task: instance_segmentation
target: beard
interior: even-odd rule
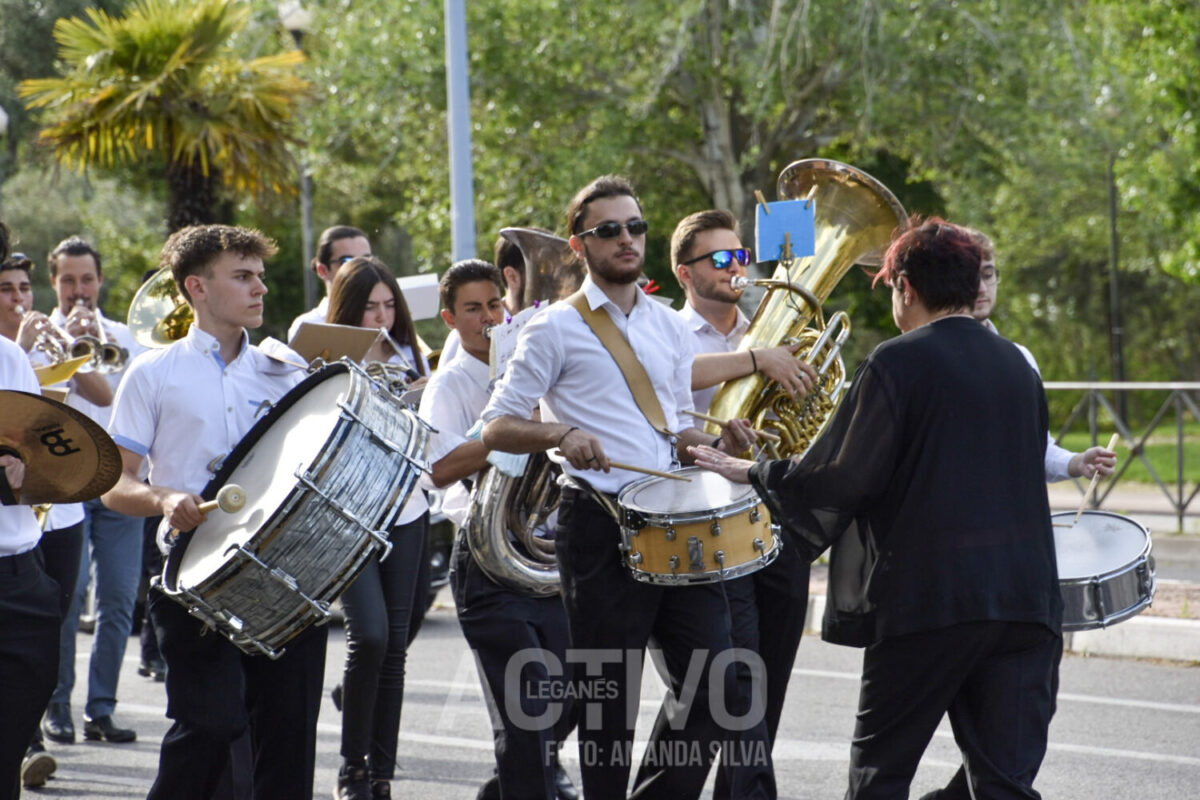
[[[697,279],[694,272],[692,287],[697,296],[706,300],[728,303],[735,303],[740,299],[742,292],[732,288],[726,283],[717,280]]]
[[[585,242],[584,247],[587,265],[590,271],[598,277],[611,284],[618,285],[625,285],[635,282],[642,274],[644,263],[644,254],[639,258],[636,264],[631,267],[620,265],[614,260],[607,259],[593,260]]]

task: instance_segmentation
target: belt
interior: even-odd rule
[[[0,574],[18,575],[28,571],[42,569],[38,551],[36,547],[30,550],[16,554],[4,556],[0,556]]]

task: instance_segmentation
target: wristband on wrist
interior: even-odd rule
[[[758,369],[756,357],[752,348],[748,349],[752,362],[752,372],[757,374]]]
[[[556,445],[556,448],[561,448],[562,442],[570,433],[580,429],[576,426],[571,426],[567,431],[562,434]]]

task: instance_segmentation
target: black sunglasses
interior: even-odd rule
[[[736,260],[738,264],[744,267],[750,263],[750,251],[746,249],[723,249],[710,252],[680,263],[689,265],[705,259],[711,258],[714,268],[721,270],[726,269]]]
[[[575,235],[582,238],[592,234],[601,239],[611,239],[619,236],[622,228],[626,229],[632,237],[647,234],[649,223],[643,219],[635,219],[625,223],[621,223],[613,221],[603,223],[589,230],[581,232]]]

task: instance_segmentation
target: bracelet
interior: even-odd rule
[[[754,352],[751,347],[748,351],[750,355],[752,362],[752,372],[757,374],[758,368],[756,358]]]
[[[571,426],[560,438],[555,447],[560,449],[563,441],[570,433],[580,429],[576,426]]]

